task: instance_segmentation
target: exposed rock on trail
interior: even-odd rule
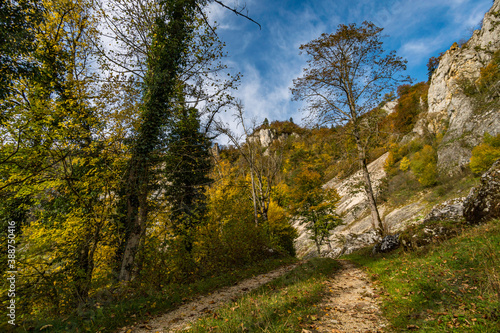
[[[365,273],[351,262],[344,260],[339,260],[343,267],[343,269],[333,277],[325,282],[326,291],[323,300],[318,306],[321,310],[321,316],[311,330],[304,330],[303,333],[314,332],[312,333],[335,332],[382,332],[388,325],[387,321],[382,316],[379,307],[379,303],[376,292]]]
[[[124,327],[118,332],[123,333],[143,333],[147,332],[162,333],[176,332],[185,329],[192,322],[203,316],[213,313],[215,309],[231,301],[256,288],[273,280],[295,268],[299,264],[292,264],[261,275],[244,280],[233,286],[220,289],[211,294],[205,296],[201,296],[178,308],[153,319],[148,322],[144,322],[131,327]]]

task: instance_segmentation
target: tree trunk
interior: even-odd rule
[[[359,136],[355,135],[358,152],[358,159],[363,175],[365,186],[365,190],[370,208],[372,220],[372,228],[381,236],[383,236],[385,232],[383,226],[377,206],[371,181],[366,161],[365,151],[360,141]]]
[[[128,281],[132,280],[133,276],[132,274],[134,266],[135,258],[140,243],[145,230],[147,218],[146,196],[142,195],[139,206],[139,214],[135,215],[133,219],[130,223],[131,230],[126,243],[121,262],[121,265],[119,273],[119,281]],[[129,207],[132,209],[137,209],[134,207]]]
[[[158,17],[155,21],[155,36],[152,49],[148,56],[148,72],[145,79],[144,103],[141,116],[142,120],[133,148],[127,178],[121,192],[121,204],[119,208],[120,218],[120,227],[125,233],[117,254],[119,262],[116,266],[117,276],[120,281],[130,281],[135,263],[135,257],[146,228],[149,208],[147,202],[150,189],[151,173],[159,162],[155,157],[155,152],[161,141],[161,136],[171,117],[172,103],[179,74],[185,59],[186,48],[192,29],[191,24],[197,4],[197,0],[173,1],[173,8],[163,8],[167,11],[163,17]],[[168,18],[168,22],[162,21]]]
[[[321,244],[319,238],[318,240],[318,236],[316,233],[315,237],[316,236],[314,240],[317,250],[318,254],[318,256],[321,256],[321,247],[320,249]]]
[[[253,165],[251,165],[250,168],[251,179],[252,191],[252,197],[254,209],[254,213],[255,225],[258,226],[258,219],[257,204],[255,184],[255,181],[253,173]]]

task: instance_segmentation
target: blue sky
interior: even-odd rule
[[[316,38],[322,33],[334,33],[339,24],[358,23],[368,20],[383,28],[387,36],[384,45],[387,50],[396,50],[397,54],[409,60],[407,74],[411,75],[417,82],[427,80],[427,62],[430,57],[448,49],[454,42],[470,36],[472,27],[477,27],[482,18],[492,5],[492,0],[304,0],[283,0],[279,1],[253,0],[242,1],[226,0],[226,5],[244,7],[249,16],[261,24],[262,29],[253,23],[230,12],[215,4],[210,5],[210,17],[219,24],[218,33],[227,46],[228,57],[227,62],[232,71],[242,73],[243,77],[239,88],[234,95],[243,101],[247,116],[261,123],[266,117],[270,120],[287,120],[292,116],[297,124],[306,114],[300,111],[301,103],[291,101],[290,89],[293,79],[300,76],[307,59],[305,55],[300,55],[299,46]],[[226,113],[223,117],[228,122],[232,119]]]

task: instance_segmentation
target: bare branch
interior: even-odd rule
[[[231,11],[237,15],[237,16],[241,16],[258,25],[260,30],[262,29],[261,25],[257,22],[251,18],[247,15],[246,15],[234,8],[232,8],[226,5],[220,1],[218,0],[214,0],[214,2],[215,2],[221,6]]]

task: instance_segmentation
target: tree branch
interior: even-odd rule
[[[262,30],[262,28],[260,24],[248,16],[237,10],[226,5],[220,1],[218,0],[214,0],[214,2],[231,11],[237,15],[237,16],[241,16],[258,25],[260,30]]]

